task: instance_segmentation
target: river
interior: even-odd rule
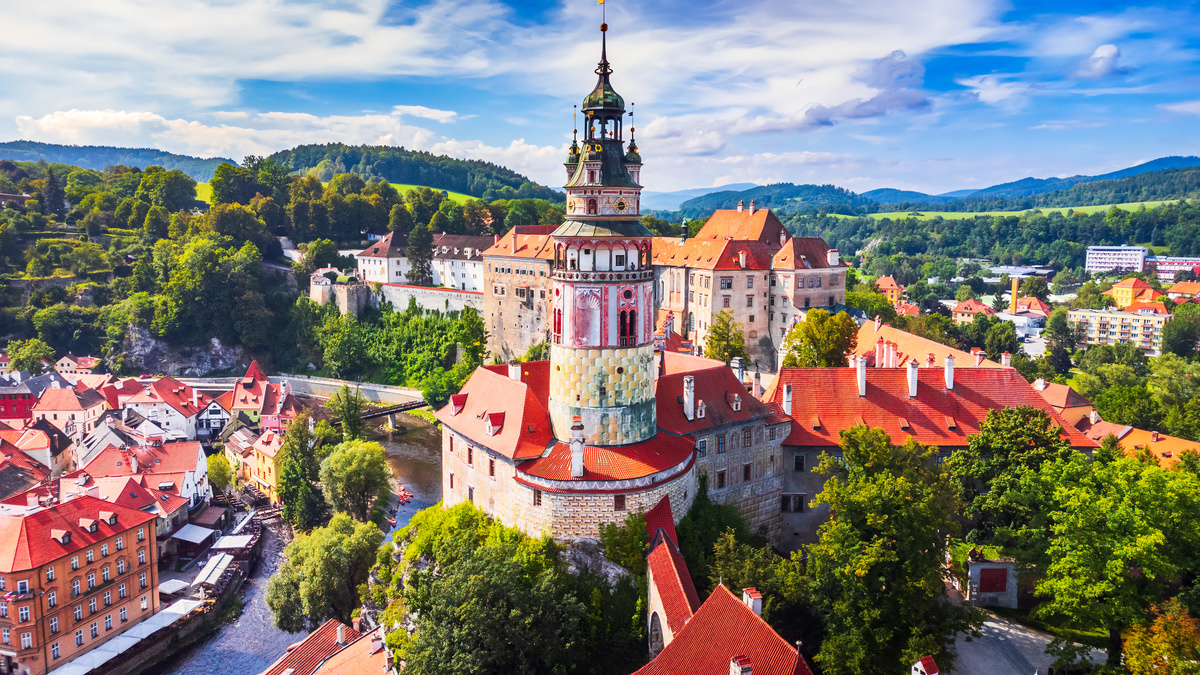
[[[304,633],[288,633],[275,627],[265,597],[268,580],[281,563],[282,545],[278,536],[267,530],[262,559],[255,572],[246,582],[242,590],[244,609],[238,620],[222,627],[210,637],[154,668],[146,675],[258,675],[286,652],[287,647],[303,639]],[[415,496],[409,505],[399,507],[396,517],[396,528],[403,528],[417,511],[437,503],[441,497],[440,432],[428,421],[406,414],[398,414],[398,423],[409,430],[402,434],[377,433],[374,439],[383,445],[394,477]]]

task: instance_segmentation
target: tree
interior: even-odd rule
[[[826,636],[815,658],[827,675],[908,673],[909,664],[930,653],[944,670],[953,669],[953,635],[982,625],[982,615],[976,610],[944,601],[945,538],[942,533],[956,529],[955,515],[960,505],[948,476],[937,471],[933,450],[910,439],[902,446],[894,447],[886,430],[858,426],[841,432],[842,463],[825,453],[817,470],[828,478],[815,503],[829,506],[833,516],[819,528],[819,542],[808,549],[808,592],[825,625]]]
[[[1057,463],[1044,466],[1045,481],[1055,485],[1055,504],[1049,512],[1051,528],[1045,577],[1037,584],[1037,592],[1049,599],[1036,610],[1042,616],[1060,616],[1079,626],[1102,626],[1108,633],[1108,665],[1118,668],[1123,656],[1122,632],[1143,622],[1151,605],[1163,600],[1166,593],[1195,562],[1200,538],[1200,481],[1191,472],[1169,470],[1135,457],[1105,457],[1094,461],[1076,454],[1064,464]]]
[[[1009,308],[1009,302],[1004,297],[1003,291],[998,290],[994,295],[991,303],[991,307],[994,311],[999,312],[1007,311]]]
[[[741,324],[734,321],[732,313],[726,308],[720,312],[709,327],[705,340],[704,355],[708,358],[719,360],[728,365],[734,357],[741,357],[748,360],[749,356],[745,348],[745,338],[742,332]]]
[[[832,316],[826,309],[813,309],[808,312],[806,320],[798,322],[792,327],[785,339],[783,348],[785,353],[782,366],[787,367],[844,367],[848,365],[848,356],[856,349],[858,328],[856,323],[844,311]]]
[[[224,492],[229,485],[233,482],[234,476],[233,471],[228,460],[223,453],[218,453],[207,457],[207,464],[208,477],[213,489],[219,492]]]
[[[384,535],[374,523],[357,523],[345,514],[335,514],[327,527],[314,529],[311,533],[300,535],[284,549],[286,560],[268,582],[267,603],[273,612],[275,626],[290,633],[308,630],[331,617],[349,625],[354,610],[359,606],[357,587],[366,581]]]
[[[1149,621],[1134,627],[1128,633],[1124,642],[1125,666],[1132,675],[1194,675],[1198,670],[1195,665],[1200,661],[1200,621],[1193,617],[1184,604],[1176,598],[1154,607]]]
[[[377,498],[385,498],[390,484],[390,472],[384,456],[383,448],[379,443],[354,440],[345,442],[334,448],[331,454],[321,463],[320,476],[326,499],[335,511],[348,513],[360,521],[365,521],[369,517],[371,508]]]
[[[38,375],[52,369],[52,365],[56,358],[54,349],[40,339],[33,338],[25,341],[13,341],[8,344],[7,354],[11,362],[10,365],[13,371],[26,371],[34,375]]]
[[[212,193],[211,198],[213,206],[225,204],[248,204],[257,192],[257,185],[254,171],[250,168],[240,167],[227,163],[223,163],[216,168],[210,183]]]
[[[412,229],[414,224],[414,220],[411,212],[406,205],[399,203],[392,206],[390,211],[388,229],[403,235],[407,235]]]
[[[1118,386],[1109,388],[1093,399],[1094,406],[1104,420],[1112,423],[1128,425],[1141,429],[1161,429],[1163,410],[1145,386]]]
[[[409,284],[421,286],[431,286],[433,282],[432,268],[433,248],[433,237],[429,228],[422,224],[416,224],[410,233],[406,249],[406,254],[410,264],[410,268],[406,275],[406,279]]]
[[[1043,301],[1047,300],[1049,296],[1049,289],[1045,279],[1037,276],[1032,276],[1025,279],[1021,284],[1019,290],[1020,297],[1032,297],[1037,298]]]
[[[1001,321],[993,325],[988,329],[985,341],[985,349],[990,359],[1000,362],[1004,353],[1014,354],[1020,351],[1020,344],[1017,339],[1014,325],[1007,321]]]
[[[1176,316],[1173,320],[1166,323],[1162,330],[1162,353],[1169,353],[1188,358],[1196,353],[1197,342],[1200,337],[1200,323],[1195,318],[1188,316],[1182,317]]]
[[[970,286],[963,284],[956,289],[955,296],[956,301],[961,302],[975,298],[976,294]]]
[[[65,203],[66,198],[64,189],[56,176],[52,167],[48,167],[43,192],[43,201],[46,215],[55,216],[61,218],[65,213],[66,206]]]
[[[306,453],[293,449],[283,452],[276,462],[279,478],[278,483],[279,495],[283,505],[281,517],[298,531],[306,531],[319,523],[322,510],[321,496],[307,476],[302,458]]]
[[[238,204],[215,204],[201,222],[201,229],[230,237],[238,247],[245,241],[253,243],[261,253],[267,253],[272,236],[268,231],[265,224],[248,205]]]
[[[169,212],[175,212],[191,209],[196,200],[196,181],[179,169],[152,172],[144,174],[135,194],[136,198],[162,208]]]
[[[362,437],[365,425],[361,417],[365,408],[366,401],[359,390],[351,392],[348,385],[344,385],[341,389],[332,396],[326,404],[326,410],[340,420],[343,438],[347,441],[356,440]]]
[[[142,226],[144,235],[150,242],[169,237],[170,217],[169,211],[161,206],[153,206],[148,210]]]

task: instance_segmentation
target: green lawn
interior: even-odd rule
[[[198,199],[206,203],[211,204],[212,191],[210,183],[197,183],[196,193]],[[447,192],[450,199],[458,204],[462,204],[471,199],[476,199],[466,194],[450,191],[441,190]],[[416,189],[425,186],[406,184],[392,183],[392,186],[403,195],[410,190]]]
[[[929,220],[940,216],[944,219],[964,219],[979,216],[1019,216],[1028,211],[951,212],[939,211],[927,211],[909,212],[898,211],[869,214],[870,218],[879,219],[887,218],[891,219],[916,218],[922,220]],[[1165,201],[1152,201],[1103,205],[1071,207],[1053,207],[1037,209],[1044,213],[1056,211],[1066,215],[1067,211],[1071,211],[1088,214],[1106,211],[1113,206],[1128,211],[1135,210],[1144,206],[1149,209],[1168,203],[1173,203],[1178,200],[1167,200]],[[840,218],[849,218],[854,216],[838,214],[830,214]]]

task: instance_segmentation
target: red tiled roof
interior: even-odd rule
[[[675,529],[675,524],[669,496],[666,495],[650,510],[644,514],[648,540],[652,545],[658,529],[662,528],[669,539],[677,545],[678,541]]]
[[[1019,297],[1016,302],[1018,311],[1040,312],[1048,315],[1052,310],[1051,306],[1037,297],[1028,296],[1026,297]]]
[[[335,619],[330,619],[298,643],[288,648],[288,652],[261,674],[264,675],[282,675],[285,671],[292,675],[311,675],[325,660],[343,649],[352,641],[363,637],[361,633]],[[338,645],[337,636],[339,626],[343,631],[343,644]]]
[[[880,291],[893,290],[900,290],[902,287],[897,283],[893,277],[889,276],[881,276],[875,280],[875,285]]]
[[[111,444],[96,455],[83,469],[92,477],[133,475],[131,455],[137,457],[137,474],[182,474],[186,472],[196,472],[198,460],[201,453],[201,443],[192,441],[176,441],[156,446],[150,445],[133,446],[124,451]]]
[[[730,672],[730,661],[736,656],[743,656],[749,659],[754,675],[812,675],[806,661],[760,617],[731,593],[724,585],[719,585],[657,657],[637,671],[634,675],[724,675]]]
[[[358,257],[398,258],[404,256],[407,243],[407,237],[403,234],[398,234],[394,231],[390,231],[382,239],[357,254]]]
[[[783,225],[770,209],[755,209],[752,214],[748,208],[741,211],[734,209],[718,209],[713,212],[699,232],[695,235],[694,239],[752,241],[772,245],[777,249],[780,244],[780,233],[786,231]]]
[[[870,366],[883,367],[875,361],[876,345],[881,337],[886,343],[892,343],[896,345],[898,367],[903,367],[907,361],[916,358],[923,366],[926,362],[928,354],[934,354],[936,366],[943,367],[946,356],[954,356],[956,368],[975,368],[975,358],[972,354],[882,323],[876,328],[875,321],[867,321],[859,327],[855,351],[856,354],[866,356]],[[1001,364],[985,359],[981,367],[1000,368]]]
[[[672,373],[661,376],[656,382],[657,422],[659,427],[674,434],[686,434],[707,431],[711,429],[770,415],[769,408],[749,393],[730,367],[720,366],[683,373]],[[694,414],[691,422],[686,418],[683,405],[684,379],[687,375],[694,378],[695,411],[702,401],[705,405],[705,418],[700,418]],[[735,411],[733,406],[740,396],[740,411]]]
[[[388,671],[388,654],[384,642],[383,628],[379,627],[376,631],[364,635],[348,645],[325,661],[314,671],[314,675],[385,675]]]
[[[223,409],[228,412],[232,410],[233,390],[224,392],[216,397],[215,402]]]
[[[553,259],[553,241],[550,235],[558,227],[553,225],[546,226],[520,226],[511,228],[490,247],[483,252],[484,257],[494,256],[499,257],[517,257],[535,259]]]
[[[652,252],[653,264],[667,266],[717,270],[769,270],[772,266],[772,257],[779,244],[774,246],[757,241],[714,239],[688,239],[656,237],[652,239]],[[741,264],[741,255],[744,251],[746,262],[744,269]]]
[[[90,389],[85,389],[81,391],[71,388],[57,388],[51,387],[44,390],[33,407],[33,412],[52,411],[81,411],[106,404],[106,400],[100,393]]]
[[[958,303],[954,308],[952,312],[975,313],[983,313],[989,315],[995,314],[995,310],[977,299],[973,298]]]
[[[1199,294],[1200,294],[1200,282],[1190,281],[1183,281],[1175,283],[1175,284],[1166,290],[1168,294],[1177,294],[1193,296]]]
[[[664,352],[660,355],[663,361],[664,374],[688,373],[725,365],[719,360],[678,352]]]
[[[9,573],[37,568],[72,552],[85,549],[103,540],[134,527],[154,521],[155,514],[128,508],[89,496],[78,496],[49,507],[39,508],[11,505],[0,506],[0,540],[7,543],[0,547],[0,572]],[[69,541],[65,546],[50,536],[53,529],[71,533]],[[116,525],[111,525],[98,514],[102,511],[114,513],[119,517]],[[99,531],[92,533],[80,525],[81,520],[95,520]]]
[[[268,457],[275,458],[282,447],[283,439],[283,435],[274,431],[268,430],[259,437],[253,444],[252,448],[262,452]]]
[[[673,635],[677,635],[693,616],[701,604],[685,562],[675,542],[670,538],[656,545],[647,558],[649,575],[662,603],[666,623]]]
[[[456,432],[512,459],[522,459],[540,456],[552,440],[547,407],[549,384],[549,361],[521,363],[522,381],[507,377],[507,365],[479,367],[471,376],[460,391],[461,409],[455,401],[436,412],[439,421]],[[488,433],[488,415],[505,411],[507,421],[495,436]]]
[[[110,407],[116,409],[123,407],[120,400],[121,397],[129,397],[145,389],[145,383],[141,382],[135,378],[127,378],[118,382],[109,384],[104,386],[100,389],[101,394],[106,398]]]
[[[1118,282],[1113,285],[1113,288],[1133,288],[1135,289],[1150,288],[1150,284],[1142,280],[1135,277],[1129,277]]]
[[[867,396],[859,398],[855,368],[784,368],[765,394],[764,400],[782,402],[785,385],[793,385],[792,430],[785,445],[828,447],[839,445],[841,430],[861,423],[886,430],[897,446],[911,436],[918,442],[943,447],[966,447],[968,437],[976,434],[988,411],[1024,405],[1036,407],[1048,412],[1055,423],[1064,427],[1064,434],[1072,447],[1093,448],[1097,444],[1084,434],[1066,424],[1046,401],[1013,368],[956,368],[954,390],[946,391],[943,368],[921,368],[917,370],[918,380],[917,397],[908,398],[907,369],[866,369]],[[908,429],[901,428],[901,420],[907,421]]]
[[[694,445],[692,440],[660,432],[656,437],[641,443],[609,447],[584,446],[584,476],[576,480],[592,481],[626,480],[648,476],[669,469],[686,461],[692,456]],[[555,442],[548,455],[517,464],[518,473],[548,480],[565,481],[573,480],[571,476],[571,451],[568,443]]]
[[[1136,301],[1120,311],[1132,313],[1137,313],[1144,310],[1150,310],[1155,314],[1164,315],[1170,313],[1163,302],[1154,302]]]
[[[1050,405],[1060,409],[1091,406],[1090,402],[1068,385],[1043,381],[1040,391],[1035,383],[1035,388]]]
[[[920,309],[918,305],[905,303],[900,305],[896,308],[897,315],[904,316],[920,316]]]
[[[127,400],[126,404],[144,404],[165,403],[185,417],[191,417],[197,414],[206,407],[211,400],[209,396],[196,390],[196,405],[192,405],[193,389],[171,377],[163,377],[150,384],[140,392],[132,396]]]
[[[828,262],[828,255],[829,247],[823,239],[818,237],[792,237],[773,256],[773,268],[779,270],[827,269],[834,267],[845,267],[844,262],[832,267]]]

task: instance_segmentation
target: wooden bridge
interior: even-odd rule
[[[376,408],[364,411],[360,418],[363,420],[368,420],[386,416],[389,418],[389,422],[392,427],[396,426],[395,414],[412,410],[429,405],[422,399],[417,400],[381,408]],[[334,426],[338,426],[342,423],[340,419],[332,422]]]

